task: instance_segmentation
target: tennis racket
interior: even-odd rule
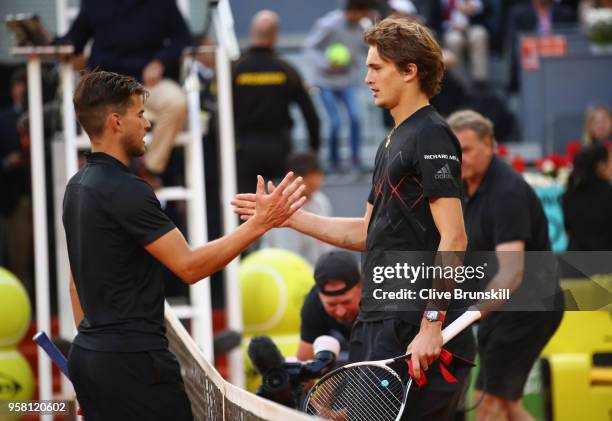
[[[37,343],[47,354],[66,377],[70,380],[68,369],[67,359],[50,339],[44,331],[40,331],[32,337],[33,341]]]
[[[390,365],[410,357],[409,353],[393,358],[384,360],[360,362],[349,364],[332,371],[324,376],[315,384],[306,397],[303,409],[306,413],[336,421],[390,421],[399,420],[403,413],[409,389],[412,383],[411,377],[406,383]],[[444,345],[463,330],[482,316],[479,310],[469,309],[442,331]]]

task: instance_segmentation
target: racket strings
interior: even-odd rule
[[[401,396],[403,391],[401,384],[398,380],[394,388],[388,378],[388,373],[377,377],[381,383],[375,383],[371,377],[376,375],[370,370],[364,369],[349,376],[345,375],[343,380],[330,379],[330,383],[336,383],[334,390],[337,396],[321,393],[326,396],[326,402],[333,402],[331,415],[336,415],[331,419],[362,420],[360,419],[394,420],[401,406],[401,401],[394,399],[396,403],[389,399],[388,392],[397,393]],[[372,396],[377,396],[379,400],[373,400]],[[329,416],[329,411],[321,415]],[[325,409],[326,405],[318,405]],[[380,384],[386,382],[386,387]],[[361,381],[354,381],[358,377]],[[344,416],[338,417],[339,413]],[[399,406],[395,404],[399,401]]]
[[[405,389],[400,378],[391,370],[377,365],[361,365],[348,368],[326,379],[312,393],[307,403],[306,412],[334,420],[359,421],[364,420],[387,421],[396,420],[402,407]]]
[[[389,406],[387,402],[380,402],[384,405],[379,408],[375,406],[367,399],[359,399],[362,391],[359,386],[355,387],[355,382],[350,382],[345,386],[346,388],[337,398],[337,403],[335,406],[342,408],[358,408],[363,413],[370,413],[375,414],[382,410],[386,412],[387,414],[392,415],[394,408]],[[364,384],[364,389],[368,388],[367,392],[372,393],[376,393],[376,391],[367,380]],[[332,381],[337,381],[334,379],[329,379]]]

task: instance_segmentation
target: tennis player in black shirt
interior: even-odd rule
[[[78,331],[69,355],[69,372],[86,420],[191,420],[192,414],[176,358],[169,350],[164,327],[164,296],[162,270],[163,264],[187,283],[195,283],[219,270],[269,229],[282,223],[304,203],[305,198],[300,198],[303,187],[299,178],[292,182],[292,173],[285,177],[282,188],[270,194],[264,193],[264,179],[258,176],[255,217],[226,236],[192,250],[180,232],[162,211],[154,192],[144,180],[131,173],[127,165],[130,158],[143,155],[145,151],[144,136],[150,124],[143,116],[146,90],[131,77],[100,71],[83,75],[73,96],[77,118],[90,138],[92,151],[87,158],[87,163],[69,180],[64,197],[63,214],[71,271],[71,294],[74,316]]]
[[[374,252],[401,251],[464,251],[467,243],[463,220],[461,197],[461,151],[458,141],[444,120],[428,102],[439,91],[444,68],[441,49],[429,31],[424,26],[401,19],[386,18],[365,32],[365,41],[370,46],[366,63],[368,71],[365,81],[377,106],[389,109],[396,126],[380,144],[376,157],[372,186],[363,218],[330,218],[299,211],[288,220],[286,226],[336,246],[364,252],[364,269]],[[418,399],[410,401],[405,415],[411,419],[429,419],[444,420],[452,418],[466,374],[458,372],[458,383],[446,383],[440,374],[438,364],[433,364],[440,354],[442,345],[441,329],[445,321],[445,311],[425,311],[425,301],[419,311],[401,313],[389,311],[375,312],[364,309],[362,297],[362,308],[351,332],[350,359],[354,361],[383,359],[403,354],[410,349],[416,378],[420,378],[423,370],[427,370],[428,384],[417,392]],[[467,359],[475,353],[470,331],[465,331],[448,344],[448,348]],[[241,193],[233,202],[244,221],[253,214],[254,196]],[[364,271],[363,296],[372,293],[373,284]]]
[[[558,302],[551,311],[519,311],[527,296],[535,297],[540,286],[535,284],[534,268],[546,266],[547,255],[552,257],[551,250],[547,229],[548,223],[539,199],[523,177],[494,154],[493,124],[481,114],[467,110],[455,113],[449,117],[448,122],[460,141],[463,155],[462,172],[467,192],[464,205],[466,228],[468,235],[468,251],[495,251],[498,263],[497,273],[490,281],[488,288],[510,287],[512,295],[504,311],[483,312],[486,316],[480,323],[478,334],[478,346],[481,366],[476,383],[477,401],[484,394],[477,408],[477,418],[484,420],[534,420],[520,402],[527,377],[536,359],[559,325],[562,317],[562,302]],[[558,278],[552,275],[545,280],[553,291],[558,291]]]

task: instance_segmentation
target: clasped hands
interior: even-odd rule
[[[269,180],[267,184],[267,193],[264,180],[261,176],[257,176],[257,186],[256,193],[240,193],[230,202],[234,207],[234,212],[239,215],[242,221],[247,221],[254,219],[259,224],[267,229],[278,227],[288,226],[289,220],[303,205],[306,201],[306,197],[303,194],[305,188],[302,177],[294,178],[293,172],[289,172],[280,183],[276,186]]]

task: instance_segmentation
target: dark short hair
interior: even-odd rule
[[[389,17],[380,21],[365,32],[364,39],[369,46],[376,47],[378,53],[384,60],[392,62],[401,71],[406,71],[410,63],[417,65],[419,82],[422,91],[430,98],[439,93],[444,72],[444,67],[442,51],[434,36],[425,26],[404,18]]]
[[[377,4],[376,0],[346,0],[345,5],[345,10],[373,10],[377,8]]]
[[[105,119],[109,112],[118,112],[123,114],[131,104],[133,94],[142,96],[144,103],[148,93],[142,85],[132,77],[111,72],[103,71],[92,71],[83,75],[76,88],[73,99],[76,115],[79,122],[90,137],[101,135],[104,129]]]
[[[318,157],[315,152],[307,151],[305,152],[300,152],[294,153],[289,156],[287,160],[287,171],[293,171],[297,175],[302,176],[312,172],[320,172],[321,168]]]

